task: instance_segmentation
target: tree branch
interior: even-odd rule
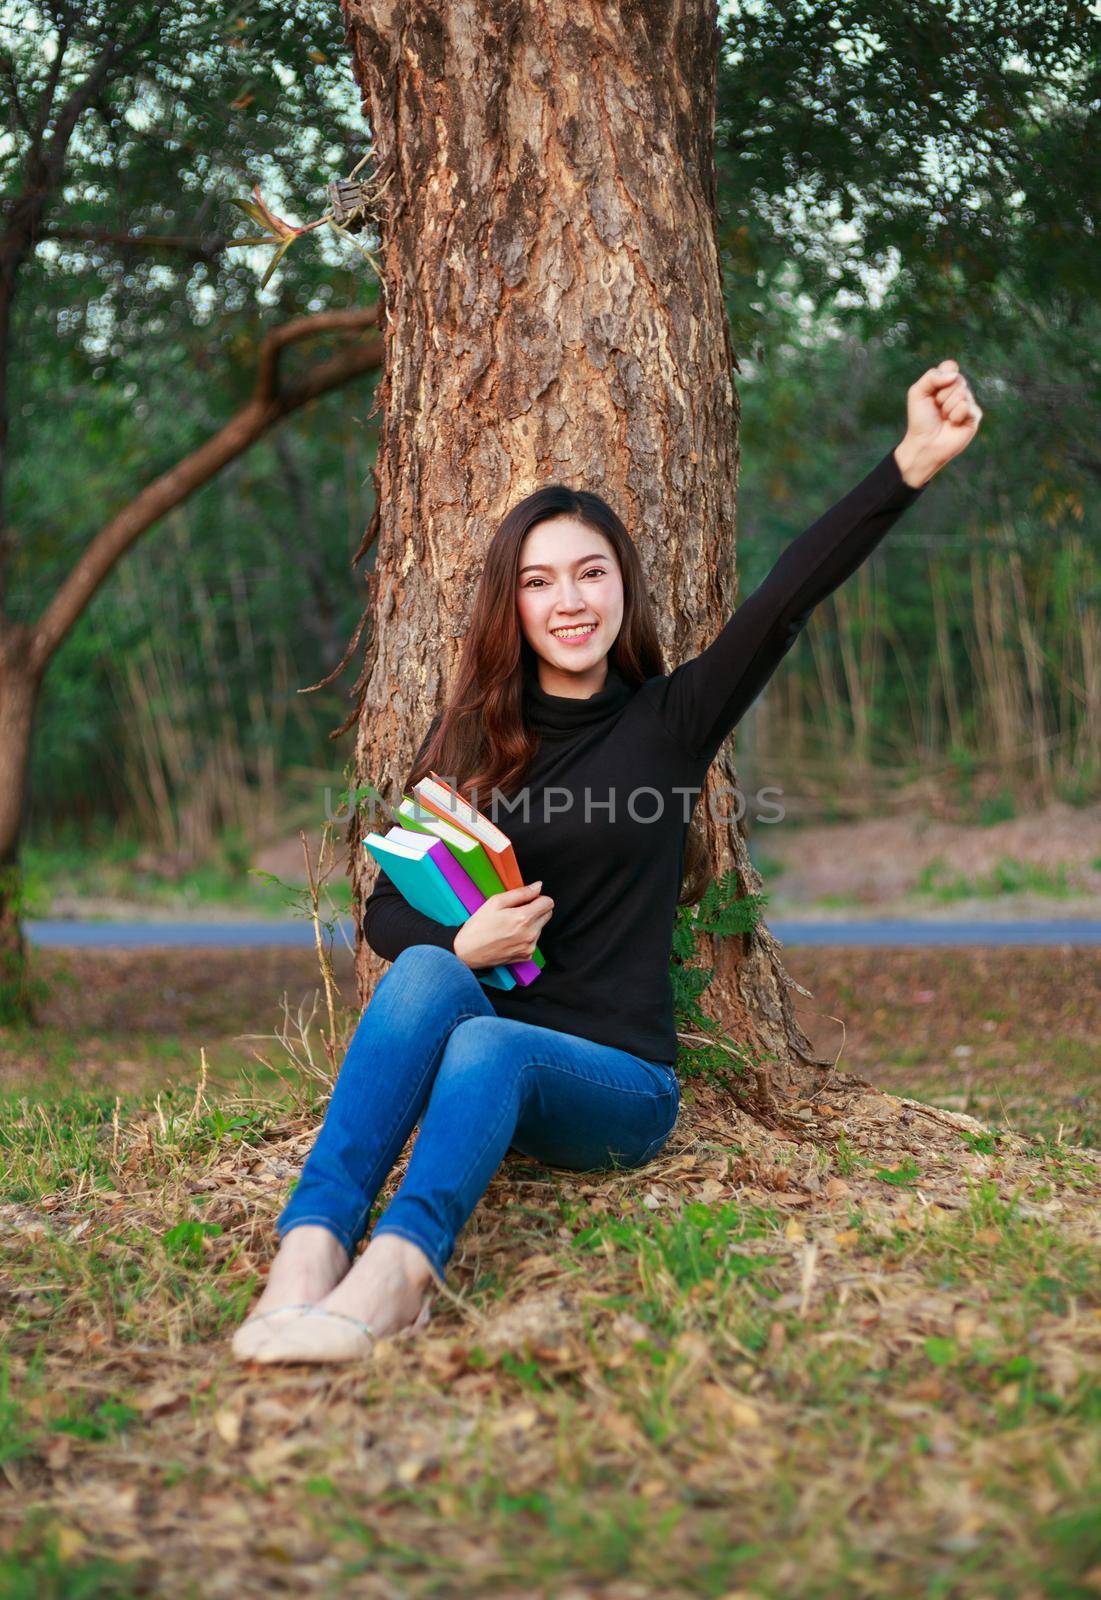
[[[324,312],[295,318],[271,331],[261,343],[257,367],[257,376],[254,399],[266,401],[276,397],[279,358],[283,350],[292,344],[325,333],[353,334],[378,323],[378,307]]]
[[[53,110],[54,100],[70,38],[70,27],[68,17],[60,16],[57,21],[57,33],[54,56],[38,107],[38,113],[32,133],[31,161],[37,160],[43,137]]]
[[[126,55],[127,47],[123,41],[111,40],[100,52],[85,79],[74,88],[61,108],[46,152],[40,163],[40,170],[32,174],[30,184],[41,209],[47,196],[56,189],[62,177],[69,144],[79,118],[98,92],[101,85],[106,82],[115,63]]]
[[[34,135],[33,129],[21,100],[18,81],[12,56],[8,51],[4,50],[0,52],[0,71],[7,83],[11,106],[16,121],[28,137],[33,139]]]
[[[279,383],[279,355],[288,345],[327,333],[362,334],[379,323],[377,306],[354,311],[328,312],[296,319],[268,333],[260,347],[255,388],[251,399],[220,429],[194,451],[147,486],[95,535],[33,629],[30,653],[34,670],[40,674],[118,560],[145,531],[253,445],[268,429],[296,410],[383,364],[383,341],[380,331],[350,341],[347,346],[283,387]]]
[[[156,251],[187,255],[198,261],[212,259],[223,251],[229,242],[229,236],[213,236],[209,239],[180,235],[148,235],[107,231],[84,226],[71,225],[42,228],[38,234],[38,240],[48,239],[61,241],[113,247],[123,251],[147,252]]]
[[[14,536],[5,518],[8,453],[9,415],[8,394],[11,317],[20,271],[34,245],[48,204],[62,182],[69,145],[82,114],[118,65],[135,52],[157,27],[164,7],[153,7],[143,30],[129,40],[110,39],[102,48],[84,79],[73,88],[59,111],[48,143],[43,144],[68,34],[68,19],[64,9],[59,14],[57,49],[39,111],[38,125],[24,166],[22,190],[8,207],[6,225],[0,236],[0,608],[3,604],[7,564]]]

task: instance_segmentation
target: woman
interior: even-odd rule
[[[669,963],[675,905],[700,898],[707,874],[700,836],[690,824],[692,806],[718,749],[796,640],[812,609],[863,561],[925,484],[974,437],[982,414],[954,360],[927,370],[907,392],[907,434],[859,484],[786,548],[765,580],[699,655],[666,675],[637,552],[615,513],[597,496],[551,484],[509,512],[489,547],[454,693],[430,726],[405,787],[432,768],[454,782],[509,835],[528,883],[491,897],[459,928],[444,927],[408,905],[382,871],[365,908],[364,933],[372,949],[393,963],[377,985],[349,1046],[324,1121],[295,1191],[276,1224],[281,1243],[258,1306],[233,1337],[235,1356],[263,1362],[353,1360],[368,1355],[376,1337],[423,1325],[457,1237],[509,1148],[550,1165],[579,1170],[644,1165],[663,1148],[680,1105]],[[377,1194],[414,1127],[420,1124],[405,1177],[355,1266],[351,1263]],[[546,964],[531,986],[488,990],[477,975],[495,964],[528,958],[538,941]]]

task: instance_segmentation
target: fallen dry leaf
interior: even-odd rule
[[[240,1410],[224,1407],[213,1412],[212,1423],[219,1437],[227,1446],[236,1447],[240,1440],[242,1425],[242,1416]]]

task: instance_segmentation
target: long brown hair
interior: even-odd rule
[[[524,668],[536,669],[536,655],[522,633],[516,598],[522,540],[535,525],[552,517],[567,515],[607,537],[619,562],[624,592],[623,622],[608,656],[628,683],[636,686],[667,671],[638,553],[621,519],[600,496],[555,482],[525,497],[504,516],[487,550],[452,693],[445,707],[433,720],[432,729],[402,788],[406,791],[431,769],[453,781],[466,798],[491,795],[495,787],[507,798],[520,783],[538,746],[538,734],[523,719]],[[677,904],[697,903],[713,876],[703,836],[691,821],[686,838],[683,880]]]

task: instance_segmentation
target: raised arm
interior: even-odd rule
[[[670,732],[691,756],[709,761],[769,680],[801,632],[812,610],[865,560],[906,507],[923,491],[904,482],[893,452],[889,453],[851,490],[786,547],[763,581],[737,608],[714,641],[696,656],[650,687],[649,691]]]
[[[760,692],[801,633],[812,610],[862,563],[940,467],[970,441],[982,415],[954,361],[929,370],[908,391],[908,430],[901,444],[889,453],[851,490],[786,547],[762,583],[738,607],[711,645],[663,678],[650,680],[646,691],[672,735],[691,757],[709,762]]]

